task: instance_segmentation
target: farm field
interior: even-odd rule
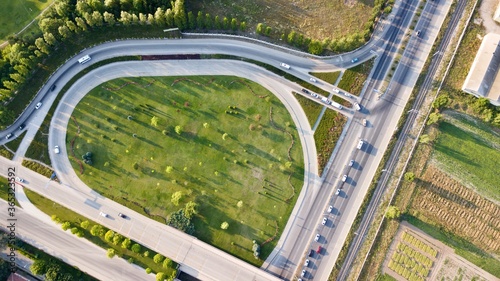
[[[291,117],[279,100],[264,88],[247,80],[227,76],[221,77],[152,77],[119,79],[107,82],[91,91],[77,106],[68,129],[67,148],[74,147],[74,156],[70,158],[76,172],[87,185],[109,198],[135,209],[139,208],[151,217],[164,222],[168,216],[191,202],[198,204],[198,213],[193,219],[196,237],[255,265],[260,265],[262,260],[254,259],[252,250],[252,239],[261,244],[261,258],[265,258],[274,247],[293,207],[302,186],[304,177],[301,145]],[[82,155],[92,152],[92,166],[82,163]],[[228,229],[221,229],[225,221]]]
[[[456,178],[463,184],[472,187],[485,197],[500,203],[500,189],[498,188],[500,180],[500,173],[498,173],[498,167],[500,167],[500,132],[496,132],[493,128],[486,126],[481,126],[482,122],[478,122],[471,118],[467,118],[466,115],[450,112],[444,112],[444,119],[439,125],[439,134],[434,146],[433,158],[440,169]]]
[[[18,32],[23,28],[41,12],[45,8],[52,3],[53,0],[48,0],[44,1],[38,0],[23,0],[11,1],[0,1],[0,43],[6,40],[8,36]]]
[[[370,0],[338,1],[326,1],[322,0],[300,1],[291,2],[286,0],[281,0],[273,1],[267,0],[245,1],[241,0],[235,1],[224,0],[216,1],[203,0],[190,3],[186,3],[187,10],[200,11],[221,17],[228,16],[235,17],[242,21],[247,21],[249,28],[253,30],[257,24],[261,22],[270,26],[273,30],[277,29],[282,32],[294,30],[314,39],[318,40],[322,40],[326,38],[340,38],[343,36],[363,31],[367,20],[370,16],[374,1]]]

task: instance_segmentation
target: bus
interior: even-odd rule
[[[91,57],[89,55],[85,55],[85,56],[79,59],[78,62],[81,64],[83,64],[91,60]]]

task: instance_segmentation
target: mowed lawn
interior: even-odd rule
[[[53,1],[51,0],[4,0],[0,2],[0,43],[6,40],[7,36],[14,34],[20,31],[32,20],[45,8]]]
[[[156,77],[119,79],[107,82],[91,91],[77,106],[68,129],[67,144],[69,148],[74,138],[75,155],[78,160],[87,152],[93,152],[93,166],[83,164],[84,173],[80,176],[80,165],[71,157],[72,165],[85,183],[103,195],[121,202],[127,202],[130,207],[140,206],[145,212],[158,219],[184,207],[187,202],[193,201],[199,204],[199,213],[194,219],[196,237],[256,265],[261,265],[263,260],[253,259],[252,240],[256,240],[259,244],[274,236],[278,226],[278,237],[261,248],[261,258],[265,259],[275,245],[293,207],[303,183],[303,167],[302,150],[298,136],[289,113],[276,97],[259,85],[237,77],[218,76],[214,77]],[[172,194],[180,190],[183,194],[178,207],[171,202]],[[229,222],[228,230],[220,229],[223,222]],[[175,126],[182,126],[182,133],[176,134]],[[156,126],[151,122],[154,116],[158,120]],[[168,165],[174,169],[169,174],[166,170]],[[81,131],[78,137],[76,123]],[[270,121],[271,109],[274,126]]]
[[[447,121],[442,121],[439,126],[440,133],[435,145],[435,152],[434,156],[445,170],[456,177],[463,183],[467,185],[473,185],[482,195],[495,200],[500,201],[500,188],[499,190],[500,176],[499,170],[500,164],[500,151],[499,149],[500,141],[492,142],[487,140],[494,140],[495,136],[491,132],[483,131],[484,138],[476,136],[470,132],[460,128]]]

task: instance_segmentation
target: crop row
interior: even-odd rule
[[[423,281],[426,279],[425,278],[419,275],[414,273],[400,264],[391,260],[390,259],[388,266],[389,268],[407,280],[412,281]]]
[[[416,238],[412,235],[406,232],[404,232],[403,235],[403,240],[408,243],[422,251],[428,253],[430,256],[435,257],[437,256],[437,250],[431,247],[427,244]]]
[[[428,258],[428,257],[408,246],[402,243],[399,243],[397,252],[403,254],[409,258],[414,260],[428,268],[432,267],[432,260]]]

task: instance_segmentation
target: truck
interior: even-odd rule
[[[332,104],[334,107],[339,109],[340,110],[344,109],[343,108],[343,106],[337,103],[333,102]]]
[[[355,102],[357,103],[354,103],[354,108],[358,111],[362,110],[361,109],[361,105],[360,107],[359,103]]]

